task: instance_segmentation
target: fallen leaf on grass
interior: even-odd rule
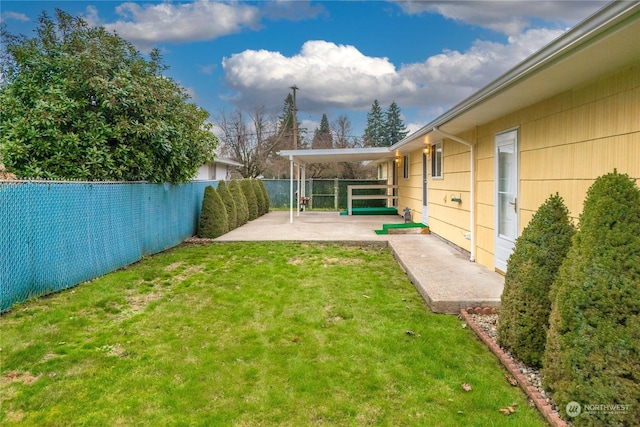
[[[467,328],[468,324],[467,326],[467,323],[462,323],[462,325],[461,325],[463,329]]]
[[[509,383],[513,386],[517,386],[518,384],[517,380],[512,376],[507,374],[505,374],[505,377]]]
[[[299,337],[294,337],[292,341],[295,343],[299,342],[300,338],[299,340]]]
[[[463,383],[462,386],[463,389],[468,392],[472,390],[472,386],[471,385],[467,383]]]
[[[501,407],[500,412],[505,415],[510,415],[516,412],[515,408],[512,406],[510,406],[506,408],[502,408]]]

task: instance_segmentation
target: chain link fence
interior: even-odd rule
[[[33,297],[55,292],[95,278],[140,260],[143,256],[153,254],[174,246],[196,233],[205,188],[208,184],[217,187],[217,182],[201,181],[180,185],[136,183],[25,181],[0,181],[0,312],[6,311],[13,305]]]
[[[307,179],[305,182],[305,195],[312,198],[311,205],[312,210],[313,209],[346,210],[347,202],[347,185],[388,184],[386,180],[361,180],[339,179]],[[263,179],[266,188],[270,198],[270,206],[274,208],[289,208],[290,198],[290,181],[287,179]],[[386,206],[386,200],[354,200],[353,207],[382,207]],[[382,189],[361,190],[358,194],[385,194],[386,190]],[[294,180],[294,191],[298,191],[298,183]]]

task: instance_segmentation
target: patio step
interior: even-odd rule
[[[380,235],[389,234],[429,234],[429,227],[421,223],[415,223],[401,223],[383,224],[382,229],[380,230],[374,230],[376,234]]]
[[[352,215],[398,215],[397,208],[393,207],[370,207],[366,208],[352,208]],[[343,211],[339,214],[343,216],[347,215],[347,211]]]

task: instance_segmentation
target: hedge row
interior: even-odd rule
[[[216,238],[240,226],[269,212],[269,198],[266,188],[261,180],[256,179],[231,180],[228,185],[224,180],[220,180],[216,189],[211,186],[206,187],[203,200],[201,214],[198,229],[198,237],[205,238]]]
[[[628,175],[615,172],[597,178],[588,191],[579,220],[579,229],[574,233],[570,231],[566,209],[558,196],[553,196],[541,207],[516,243],[516,247],[509,261],[498,331],[500,343],[524,360],[542,365],[543,384],[552,394],[562,414],[576,426],[597,425],[640,426],[640,297],[640,189]],[[570,402],[581,404],[582,412],[568,415],[566,409]],[[572,234],[570,245],[566,246],[567,237]]]

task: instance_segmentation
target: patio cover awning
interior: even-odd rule
[[[305,188],[304,184],[305,176],[305,167],[307,164],[320,163],[379,161],[386,159],[392,160],[395,157],[394,152],[387,147],[371,147],[369,148],[324,149],[280,150],[278,154],[289,159],[290,163],[290,223],[293,223],[294,189],[294,178],[298,183],[298,187],[302,191],[297,196],[297,214],[299,217],[300,209],[300,198],[305,196]],[[294,164],[297,165],[297,173],[294,174]]]
[[[394,152],[390,151],[389,147],[371,147],[367,148],[324,149],[282,150],[278,152],[279,155],[288,158],[298,165],[304,165],[314,163],[356,162],[363,161],[372,161],[395,158]]]

